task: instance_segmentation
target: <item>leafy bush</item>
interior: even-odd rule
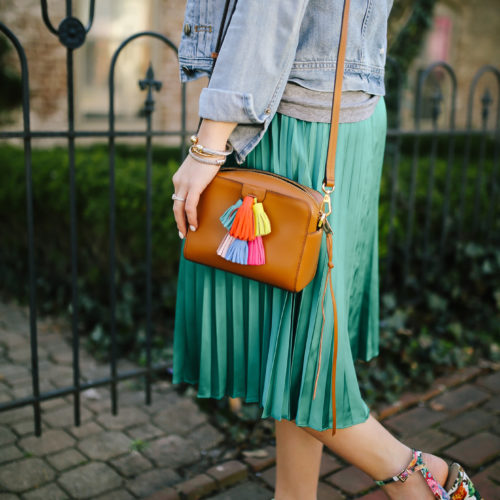
[[[463,164],[465,152],[465,141],[461,138],[456,141],[454,160],[448,168],[448,138],[436,139],[436,158],[434,163],[433,184],[429,194],[429,187],[432,174],[432,161],[430,157],[433,137],[424,135],[420,140],[420,156],[416,163],[412,245],[411,254],[427,246],[427,256],[439,255],[440,251],[436,246],[432,247],[433,242],[439,242],[444,225],[446,247],[453,251],[458,236],[474,241],[500,241],[500,210],[492,204],[492,188],[494,177],[494,165],[490,155],[485,158],[482,167],[482,175],[478,179],[480,159],[481,139],[477,137],[470,141],[469,161],[464,173]],[[408,216],[411,209],[410,204],[413,158],[413,138],[409,137],[401,141],[401,145],[396,184],[393,226],[393,254],[398,258],[402,258],[408,231]],[[392,159],[395,152],[395,145],[393,141],[388,141],[380,194],[379,217],[380,255],[383,267],[389,250],[388,241],[390,226],[390,206],[393,189],[392,170],[393,166]],[[485,141],[485,151],[492,153],[494,146],[493,139],[488,137]],[[493,216],[488,222],[487,214],[492,208],[496,210],[497,217]],[[463,198],[463,220],[459,228],[459,215]],[[442,212],[446,201],[449,206],[446,218]],[[389,269],[398,281],[401,278],[394,269]],[[413,265],[413,272],[421,272],[421,268]],[[449,194],[447,191],[446,180],[449,173]],[[430,208],[427,222],[427,204]],[[476,196],[478,213],[475,212]],[[425,262],[425,255],[420,257]]]
[[[427,254],[421,244],[425,217],[429,160],[423,157],[418,164],[415,211],[415,234],[412,265],[405,287],[401,286],[405,235],[407,219],[411,142],[403,141],[396,205],[394,256],[387,283],[382,289],[380,355],[371,362],[358,364],[360,384],[368,402],[394,399],[408,387],[422,388],[436,376],[453,367],[474,363],[483,358],[499,362],[500,262],[498,220],[483,244],[460,242],[448,237],[443,255],[437,247],[441,226],[440,210],[433,210]],[[109,161],[106,145],[77,149],[75,170],[79,308],[78,329],[98,357],[107,358],[110,340],[109,259]],[[146,155],[143,147],[118,146],[115,176],[116,196],[116,319],[119,353],[145,363],[146,271]],[[67,151],[63,147],[49,150],[34,150],[32,166],[34,205],[36,284],[39,314],[71,312],[70,212]],[[152,276],[153,362],[171,358],[172,330],[179,249],[179,240],[171,209],[171,177],[178,164],[179,150],[155,147],[152,171]],[[23,151],[15,147],[3,145],[0,149],[0,216],[0,290],[26,302],[28,295],[26,191]],[[391,186],[388,154],[382,180],[380,210],[380,253],[383,264],[387,251],[388,218]],[[433,193],[433,207],[442,206],[447,161],[438,157],[436,164],[436,189]],[[459,151],[454,166],[450,208],[456,211],[459,195],[461,159]],[[468,201],[474,194],[473,171],[469,170],[466,194]],[[485,172],[488,176],[493,166],[485,161]],[[481,197],[487,197],[487,183],[482,186]],[[429,144],[422,140],[422,155]],[[470,202],[465,215],[470,216]]]
[[[404,296],[396,296],[394,292],[384,291],[381,302],[380,355],[367,363],[358,362],[359,381],[366,398],[370,403],[393,401],[404,391],[411,389],[419,391],[429,385],[436,377],[449,371],[453,368],[476,364],[481,360],[500,361],[500,248],[496,244],[482,245],[471,243],[457,243],[454,249],[450,249],[444,257],[447,264],[445,272],[435,259],[427,263],[426,274],[409,284]]]
[[[96,354],[106,358],[107,354],[110,310],[109,287],[109,162],[106,146],[96,146],[77,149],[75,161],[76,215],[78,271],[79,321],[78,328],[81,333],[92,332],[88,341],[97,349]],[[146,165],[144,148],[117,146],[115,173],[116,211],[116,316],[119,349],[121,353],[132,352],[137,356],[144,341],[144,325],[146,297]],[[32,161],[35,255],[37,302],[39,313],[55,313],[71,310],[71,267],[69,170],[66,148],[55,148],[48,150],[34,150]],[[164,344],[172,321],[179,250],[179,241],[171,209],[172,175],[178,165],[178,149],[155,148],[152,170],[152,234],[153,318],[156,331]],[[3,145],[0,149],[0,230],[2,237],[0,252],[0,289],[26,302],[29,288],[26,192],[24,162],[22,149]]]

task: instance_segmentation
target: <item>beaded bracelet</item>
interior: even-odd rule
[[[226,142],[226,149],[223,151],[214,150],[206,147],[198,143],[199,139],[197,135],[193,135],[190,139],[192,146],[197,153],[212,156],[223,156],[228,157],[233,151],[233,146]]]
[[[196,153],[192,150],[192,145],[189,149],[189,155],[197,161],[201,163],[208,164],[216,166],[221,166],[225,163],[226,159],[210,159],[202,157],[201,157]]]

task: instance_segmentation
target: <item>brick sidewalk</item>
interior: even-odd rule
[[[82,393],[82,426],[73,426],[72,396],[42,402],[42,437],[35,437],[32,407],[27,407],[0,413],[0,500],[24,499],[28,500],[91,499],[127,500],[132,499],[164,500],[206,498],[221,500],[272,499],[275,473],[275,448],[271,445],[260,451],[261,457],[243,457],[238,450],[227,448],[224,435],[216,429],[189,396],[180,396],[166,380],[154,384],[152,405],[146,406],[138,380],[119,383],[119,414],[111,416],[109,389],[92,389]],[[468,368],[438,381],[424,395],[407,394],[395,405],[379,410],[379,416],[390,430],[410,445],[461,462],[469,470],[485,500],[500,498],[500,421],[500,370]],[[31,394],[29,327],[28,309],[0,302],[0,402]],[[72,380],[71,355],[68,324],[48,319],[38,319],[39,343],[39,360],[42,391],[69,385]],[[323,456],[318,500],[355,499],[376,500],[386,498],[367,476],[325,450]],[[82,380],[93,380],[109,373],[109,365],[98,363],[81,349]],[[133,367],[130,363],[121,361],[119,371]]]

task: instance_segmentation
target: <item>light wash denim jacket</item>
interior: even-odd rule
[[[239,123],[230,138],[238,163],[243,163],[246,156],[258,143],[275,114],[287,81],[293,81],[307,88],[320,91],[332,91],[339,38],[343,0],[238,0],[213,72],[211,55],[215,48],[225,0],[187,0],[183,31],[178,53],[181,81],[185,82],[204,76],[211,76],[208,87],[202,90],[199,103],[199,116],[213,120]],[[351,0],[343,90],[359,90],[378,95],[385,95],[384,79],[387,41],[387,20],[394,0]]]

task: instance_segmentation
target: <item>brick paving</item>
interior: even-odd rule
[[[195,404],[194,390],[180,396],[166,379],[153,383],[153,404],[146,406],[140,380],[127,380],[118,384],[119,414],[111,415],[110,392],[107,388],[88,389],[81,394],[81,426],[74,426],[72,395],[42,402],[42,437],[34,436],[33,410],[29,406],[0,413],[0,500],[47,500],[70,499],[127,500],[135,499],[158,500],[210,499],[215,500],[270,500],[273,496],[276,461],[274,444],[270,443],[254,456],[245,456],[237,449],[230,448],[224,434],[213,425],[210,417]],[[377,415],[391,431],[410,445],[464,463],[486,500],[500,499],[500,369],[487,364],[483,367],[463,369],[437,381],[422,394],[405,393],[396,404],[377,409]],[[0,403],[31,394],[29,327],[28,308],[0,302]],[[40,383],[42,392],[72,384],[72,360],[69,325],[60,319],[38,318]],[[385,497],[368,476],[325,449],[321,465],[318,500],[354,499],[381,500]],[[109,364],[96,362],[82,347],[79,354],[83,381],[94,380],[109,374]],[[136,368],[132,363],[120,359],[118,371]]]

